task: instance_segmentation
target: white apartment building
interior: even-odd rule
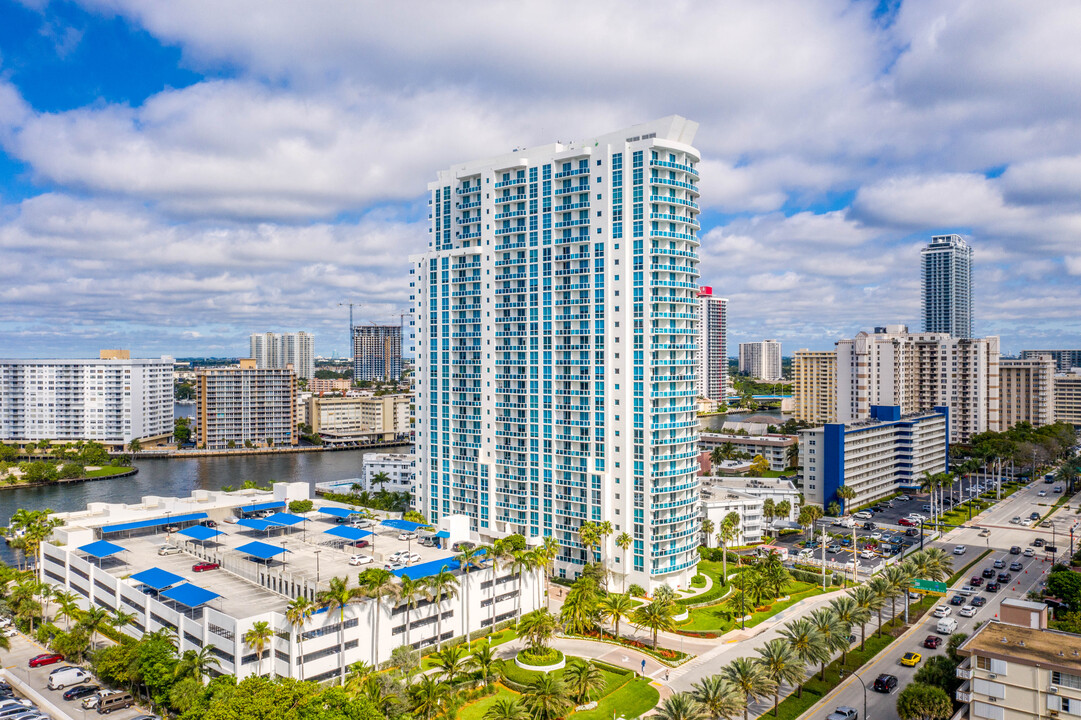
[[[1001,428],[1007,429],[1021,422],[1027,422],[1037,427],[1054,423],[1054,380],[1056,363],[1052,357],[1044,355],[1026,359],[1001,358],[999,363],[1001,399]]]
[[[999,371],[999,337],[972,339],[955,338],[943,333],[909,333],[905,325],[889,325],[875,328],[873,333],[862,332],[853,338],[836,342],[837,392],[837,423],[849,423],[870,417],[872,406],[901,406],[903,414],[928,412],[939,405],[950,408],[950,442],[965,442],[976,433],[1001,430]]]
[[[313,378],[315,373],[314,337],[310,334],[302,331],[293,333],[273,333],[251,334],[250,339],[250,357],[256,360],[256,367],[260,369],[285,369],[291,364],[298,378],[309,380]]]
[[[1081,371],[1068,374],[1056,375],[1054,379],[1054,413],[1056,422],[1072,423],[1075,427],[1081,428]]]
[[[714,523],[714,537],[707,538],[709,546],[717,546],[715,535],[725,517],[732,512],[739,513],[741,520],[738,526],[738,536],[731,545],[740,545],[763,541],[768,525],[764,509],[766,500],[772,500],[775,507],[782,502],[789,502],[789,511],[787,515],[774,514],[773,524],[782,524],[794,521],[798,516],[800,507],[799,492],[792,482],[786,480],[762,478],[704,478],[700,501],[701,520],[708,519]]]
[[[793,417],[798,420],[818,424],[837,421],[837,355],[835,351],[813,351],[802,349],[794,354],[792,365],[793,369],[793,398],[794,402]]]
[[[972,338],[972,280],[971,271],[973,251],[958,234],[932,236],[930,244],[921,250],[921,268],[923,331],[927,333],[944,333],[956,338]]]
[[[148,442],[168,440],[173,433],[173,358],[131,359],[127,351],[102,350],[98,359],[0,359],[0,441],[19,444],[47,439],[59,442],[94,441],[118,449],[136,439]]]
[[[852,488],[857,494],[848,504],[848,508],[863,506],[906,488],[918,488],[925,472],[932,474],[944,472],[948,466],[947,408],[937,408],[931,413],[903,415],[900,407],[872,406],[870,418],[852,423],[831,423],[817,428],[800,431],[800,453],[802,488],[806,502],[827,507],[833,500],[844,506],[836,491],[843,486]]]
[[[739,372],[748,374],[753,378],[769,382],[779,381],[783,379],[781,343],[775,340],[764,340],[766,341],[743,343],[739,343]]]
[[[245,447],[249,443],[257,447],[291,445],[297,444],[297,382],[292,369],[257,369],[254,359],[241,359],[236,367],[211,368],[199,371],[197,393],[197,432],[199,445],[202,449],[215,450]]]
[[[555,537],[562,545],[555,572],[573,578],[588,559],[576,533],[582,522],[606,520],[635,539],[624,569],[621,554],[607,547],[616,572],[649,589],[664,584],[684,588],[696,571],[698,507],[696,390],[698,153],[691,144],[698,124],[673,116],[581,141],[528,148],[442,170],[430,186],[430,251],[412,258],[416,350],[416,447],[418,482],[429,489],[427,514],[434,522],[449,514],[465,514],[484,539],[519,532],[529,538]]]
[[[1019,356],[1023,359],[1032,359],[1044,355],[1052,357],[1056,364],[1056,373],[1069,373],[1074,368],[1081,368],[1081,350],[1073,349],[1075,350],[1023,350]]]
[[[307,400],[307,417],[314,433],[320,435],[329,444],[384,441],[406,439],[411,429],[411,406],[413,399],[412,395],[399,394],[393,395],[351,397],[330,396],[322,397],[314,395]]]
[[[700,432],[699,446],[701,451],[712,453],[713,449],[729,446],[735,453],[744,453],[752,458],[757,455],[763,456],[770,463],[770,470],[783,471],[789,467],[787,456],[792,446],[796,445],[798,440],[796,436],[775,434],[761,435],[744,435],[710,432]]]
[[[727,299],[714,296],[712,287],[700,287],[698,294],[697,319],[698,323],[698,353],[696,390],[699,397],[723,403],[729,395],[727,336]]]
[[[363,489],[373,493],[383,489],[389,492],[414,492],[416,455],[397,453],[366,453],[363,458],[362,485]],[[381,473],[387,478],[385,482],[373,482],[373,478]]]

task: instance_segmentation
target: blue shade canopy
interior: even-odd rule
[[[239,519],[236,524],[242,527],[259,531],[261,532],[269,530],[284,527],[276,523],[270,522],[264,519]]]
[[[441,530],[435,533],[434,537],[444,539],[449,539],[450,535],[449,531]]]
[[[169,589],[161,593],[161,596],[177,602],[190,608],[199,607],[216,598],[220,597],[220,595],[190,583],[186,583]]]
[[[408,577],[415,580],[437,574],[444,570],[452,571],[458,569],[458,563],[454,562],[452,557],[449,557],[441,559],[409,566],[392,572],[399,577]]]
[[[386,519],[380,524],[394,529],[414,532],[420,528],[429,527],[431,525],[424,523],[420,523],[396,519]]]
[[[319,509],[319,512],[328,515],[340,518],[345,518],[355,514],[360,514],[364,511],[328,506]]]
[[[148,586],[156,590],[160,590],[177,584],[184,581],[183,577],[159,568],[154,567],[132,575],[131,579]]]
[[[248,555],[264,560],[271,559],[277,555],[287,552],[283,547],[255,541],[236,548],[236,551]]]
[[[116,544],[101,540],[93,542],[78,548],[78,550],[91,556],[100,559],[122,552],[126,549]]]
[[[187,514],[175,515],[146,520],[102,526],[100,531],[104,533],[121,532],[181,523],[195,521],[205,519],[208,517],[206,513],[191,513]]]
[[[274,501],[244,506],[239,508],[239,511],[243,513],[249,513],[284,508],[286,504],[284,501]]]
[[[224,533],[218,530],[200,525],[190,527],[181,530],[177,533],[200,541],[206,541]]]
[[[326,534],[341,538],[350,541],[356,541],[372,535],[371,532],[357,528],[349,527],[336,527],[324,532]]]
[[[285,512],[278,512],[264,519],[268,522],[283,526],[294,525],[298,523],[304,522],[306,518],[293,514]]]

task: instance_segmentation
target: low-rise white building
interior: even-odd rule
[[[783,527],[797,518],[800,506],[799,492],[791,481],[771,478],[704,478],[700,490],[700,512],[702,519],[709,519],[714,523],[714,536],[725,517],[733,511],[742,517],[738,527],[738,538],[734,543],[740,545],[763,541],[768,525],[764,510],[766,500],[772,500],[775,507],[786,500],[789,504],[789,512],[785,517],[776,513],[772,519],[774,527]],[[716,546],[715,537],[711,537],[708,544]]]
[[[377,492],[381,490],[409,493],[413,496],[411,506],[419,511],[424,506],[419,497],[422,490],[415,482],[415,465],[416,459],[414,455],[401,453],[366,453],[363,458],[363,472],[361,480],[362,487],[369,492]],[[382,473],[386,481],[380,482],[376,479]]]
[[[758,435],[744,435],[724,433],[702,432],[699,436],[700,451],[711,452],[715,449],[730,446],[733,452],[746,454],[751,456],[762,455],[770,464],[770,469],[774,471],[782,471],[789,467],[788,456],[789,448],[797,444],[798,440],[797,436],[776,434]]]

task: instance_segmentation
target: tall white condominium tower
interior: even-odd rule
[[[767,381],[778,381],[782,379],[782,366],[781,343],[775,340],[766,340],[761,342],[739,343],[739,372],[748,373],[751,377]]]
[[[536,541],[551,536],[561,544],[555,572],[573,578],[589,557],[576,532],[584,521],[610,521],[615,531],[590,553],[620,575],[649,589],[665,583],[685,588],[697,565],[697,426],[695,394],[699,154],[691,144],[698,125],[676,115],[598,137],[526,149],[445,169],[430,186],[431,222],[429,252],[411,259],[415,276],[417,472],[431,521],[450,514],[465,514],[482,540],[519,532]],[[624,531],[634,539],[625,561],[612,541]]]
[[[923,332],[945,333],[958,338],[972,338],[971,270],[973,251],[959,235],[932,236],[931,244],[921,250]]]
[[[291,363],[298,378],[313,379],[315,370],[314,361],[314,339],[311,334],[301,331],[294,333],[271,333],[251,334],[250,339],[250,357],[255,359],[257,369],[284,369]]]
[[[402,334],[400,325],[368,325],[353,327],[354,363],[354,380],[359,381],[383,381],[398,380],[402,372]]]
[[[700,287],[698,295],[697,319],[698,323],[698,356],[696,386],[697,396],[720,402],[724,401],[728,393],[727,314],[727,299],[714,296],[712,287]]]

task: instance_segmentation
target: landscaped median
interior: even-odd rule
[[[710,638],[717,637],[741,625],[731,607],[721,603],[702,607],[690,608],[690,619],[677,625],[677,632],[690,636]],[[752,627],[805,599],[821,594],[823,591],[820,585],[802,581],[792,580],[785,589],[787,599],[777,599],[754,610],[746,622],[746,627]],[[833,589],[828,587],[827,592]]]
[[[953,574],[946,582],[947,587],[951,586],[959,580],[967,575],[971,568],[972,568],[984,558],[993,551],[989,549],[985,549],[971,561]]]

